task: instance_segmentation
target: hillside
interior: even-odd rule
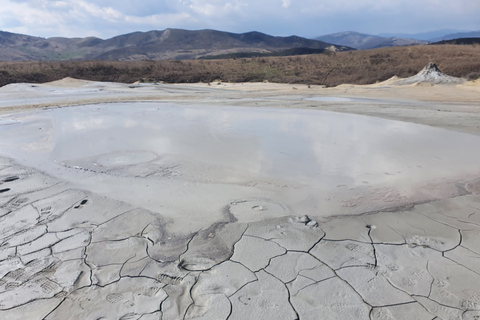
[[[432,44],[444,44],[463,45],[469,45],[480,44],[480,37],[475,37],[477,38],[461,38],[449,40],[443,40]]]
[[[356,32],[350,31],[332,34],[321,36],[314,39],[338,45],[346,46],[361,50],[371,49],[384,47],[401,46],[411,45],[418,44],[426,44],[426,41],[410,39],[399,38],[393,37],[384,37],[365,34],[360,33]]]
[[[460,32],[448,34],[438,37],[431,39],[431,42],[439,42],[445,40],[452,40],[462,38],[480,38],[480,29],[479,31],[467,32]]]
[[[47,39],[5,32],[0,32],[0,60],[7,61],[60,60],[143,60],[147,59],[156,60],[172,59],[176,60],[187,59],[193,59],[204,56],[235,53],[240,52],[257,52],[270,53],[294,48],[325,49],[335,51],[352,50],[343,46],[334,46],[328,43],[294,36],[286,37],[276,37],[257,32],[251,32],[239,34],[210,30],[191,31],[178,29],[168,29],[161,31],[137,32],[118,36],[104,40],[92,37],[84,38],[66,38],[56,37]]]
[[[216,55],[211,55],[203,57],[200,57],[200,59],[219,59],[244,58],[263,57],[286,56],[308,55],[311,54],[319,54],[324,53],[329,54],[333,53],[327,49],[321,49],[299,48],[294,48],[273,52],[241,52],[224,54]]]
[[[130,83],[137,81],[178,83],[211,82],[220,80],[226,82],[263,82],[316,84],[331,86],[347,83],[356,84],[368,84],[383,81],[395,76],[404,78],[416,75],[426,64],[433,61],[446,75],[460,77],[472,80],[480,77],[480,46],[470,45],[420,45],[416,46],[382,48],[378,49],[284,57],[265,57],[210,60],[155,61],[151,60],[137,61],[66,61],[22,62],[0,62],[0,86],[10,83],[30,82],[37,83],[52,81],[68,77],[97,81],[108,81]]]
[[[412,33],[384,33],[378,34],[379,36],[386,37],[394,37],[412,39],[428,41],[430,41],[433,39],[445,36],[445,35],[455,33],[464,32],[464,31],[456,29],[442,29],[440,30],[434,30],[426,32]]]

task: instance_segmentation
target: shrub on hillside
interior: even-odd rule
[[[480,72],[472,72],[470,73],[466,76],[466,77],[467,80],[471,81],[475,80],[479,80],[480,78]]]
[[[356,84],[369,84],[386,80],[394,75],[402,78],[414,75],[430,61],[435,61],[443,72],[451,76],[475,79],[480,72],[480,46],[436,45],[426,45],[424,46],[397,47],[341,52],[333,54],[317,54],[298,56],[207,60],[155,61],[151,60],[133,61],[53,61],[31,62],[0,62],[0,86],[10,83],[27,82],[44,82],[57,80],[67,77],[97,81],[112,81],[130,83],[143,79],[172,83],[193,82],[211,82],[217,79],[227,82],[260,82],[266,80],[270,82],[334,86],[345,83]]]

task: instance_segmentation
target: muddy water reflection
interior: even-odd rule
[[[365,195],[367,188],[393,188],[402,196],[409,196],[413,187],[442,179],[454,179],[480,175],[480,137],[413,124],[361,116],[326,112],[317,110],[192,106],[186,106],[160,103],[120,103],[56,109],[20,115],[4,116],[0,119],[0,142],[2,153],[81,187],[129,201],[133,204],[155,209],[170,202],[173,207],[181,196],[201,211],[218,210],[229,201],[243,197],[285,197],[287,187],[292,187],[292,207],[302,204],[313,208],[343,189],[358,189],[357,194]],[[337,206],[350,207],[343,203]]]

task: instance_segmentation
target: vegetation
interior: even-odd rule
[[[368,84],[385,80],[393,76],[406,77],[414,75],[430,61],[434,61],[444,73],[452,76],[474,78],[480,73],[480,45],[422,45],[421,46],[395,47],[358,51],[340,52],[328,54],[315,54],[298,56],[239,58],[211,60],[154,61],[150,60],[140,61],[73,61],[29,62],[0,62],[0,86],[10,83],[27,82],[39,83],[57,80],[68,77],[98,81],[111,81],[129,83],[137,81],[156,82],[162,81],[170,83],[207,82],[219,80],[227,82],[257,82],[266,81],[282,83],[320,84],[330,86],[334,86],[345,83],[358,84]]]
[[[220,59],[243,58],[262,57],[285,56],[305,55],[312,54],[317,54],[324,53],[327,51],[324,49],[298,48],[293,48],[285,50],[273,52],[238,52],[225,54],[215,55],[210,55],[198,58],[201,59]]]
[[[461,38],[449,40],[445,40],[434,43],[435,44],[439,44],[437,45],[444,44],[463,45],[471,45],[480,44],[480,38],[478,37],[474,38]]]

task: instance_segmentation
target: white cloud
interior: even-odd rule
[[[480,0],[376,0],[295,0],[294,6],[291,0],[147,0],[138,1],[122,0],[3,0],[0,9],[0,30],[23,33],[40,36],[85,36],[96,35],[104,38],[128,32],[170,28],[201,29],[210,28],[235,32],[242,32],[254,30],[277,35],[290,35],[315,36],[327,33],[349,30],[355,30],[369,33],[392,32],[419,32],[445,28],[468,29],[480,29]]]
[[[124,16],[121,12],[110,7],[100,7],[94,4],[84,1],[77,0],[71,2],[72,4],[73,10],[77,10],[85,13],[93,17],[99,18],[105,20],[114,22],[119,20]]]
[[[146,25],[151,27],[165,25],[177,25],[186,22],[194,18],[187,13],[179,13],[177,14],[156,14],[142,17],[136,16],[125,16],[124,18],[125,22],[130,23],[134,26]]]
[[[212,16],[227,15],[234,14],[242,10],[242,7],[245,5],[239,1],[231,1],[227,2],[219,0],[207,1],[209,0],[191,0],[185,5],[195,13],[199,15],[208,16]]]

